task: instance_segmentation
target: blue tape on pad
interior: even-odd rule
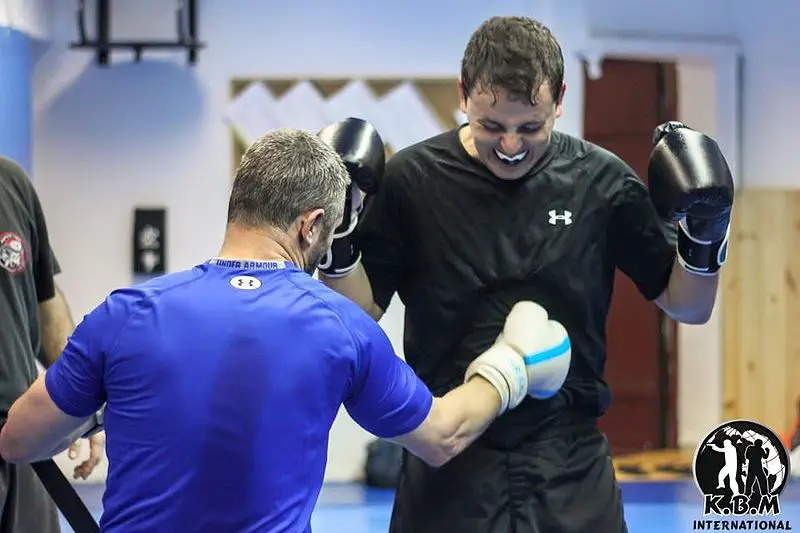
[[[562,355],[567,351],[571,349],[571,346],[569,338],[565,338],[560,345],[541,352],[537,352],[524,356],[524,361],[527,366],[539,364]]]
[[[529,394],[535,396],[533,397],[545,399],[550,398],[559,392],[559,390],[545,390],[535,389],[530,391],[529,390]]]

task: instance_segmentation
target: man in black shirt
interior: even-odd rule
[[[658,128],[650,169],[650,191],[627,164],[609,151],[553,129],[564,94],[562,49],[547,27],[524,17],[495,17],[483,23],[471,37],[463,58],[459,89],[468,124],[402,149],[387,162],[385,179],[378,185],[354,184],[368,193],[357,226],[346,220],[319,275],[325,283],[354,300],[378,321],[396,292],[405,304],[404,350],[407,361],[436,395],[458,386],[468,363],[495,341],[510,307],[519,300],[534,300],[565,326],[572,342],[572,362],[566,382],[558,393],[547,399],[527,398],[518,409],[500,416],[477,442],[449,463],[436,470],[406,454],[391,521],[392,533],[621,533],[627,531],[607,441],[596,425],[610,403],[610,392],[603,378],[606,354],[606,327],[616,267],[632,279],[642,294],[678,321],[696,324],[707,322],[715,300],[719,269],[725,259],[733,185],[727,166],[713,141],[675,122]],[[360,191],[353,189],[351,212],[359,214]],[[664,217],[678,222],[678,229],[664,222]]]
[[[54,279],[61,270],[50,246],[45,218],[37,194],[23,169],[13,161],[0,157],[0,319],[2,326],[0,337],[0,421],[4,421],[13,402],[26,391],[38,376],[36,360],[48,367],[57,360],[74,328],[74,324],[65,300]],[[55,505],[30,466],[6,463],[0,459],[0,533],[56,533],[60,531],[59,518]],[[86,478],[99,462],[103,448],[102,434],[90,438],[90,457],[75,467],[75,477]],[[76,448],[71,446],[71,457]]]

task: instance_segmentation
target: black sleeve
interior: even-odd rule
[[[667,287],[676,255],[676,232],[674,226],[660,219],[656,212],[649,195],[646,185],[636,176],[626,176],[612,198],[611,205],[611,247],[616,266],[633,281],[642,295],[649,301],[659,297]]]
[[[35,242],[32,246],[34,275],[38,301],[42,302],[55,297],[55,285],[54,276],[60,272],[60,267],[51,248],[44,213],[37,194],[31,185],[31,199],[34,230],[33,235]]]
[[[58,261],[57,257],[54,252],[53,253],[51,248],[51,254],[53,265],[53,274],[54,276],[59,274],[62,272],[60,264]]]
[[[374,301],[381,309],[386,310],[393,296],[400,286],[405,272],[406,245],[404,217],[406,183],[402,171],[402,161],[395,155],[387,161],[385,176],[378,191],[365,199],[364,208],[356,233],[356,241],[361,250],[363,266],[370,281]]]

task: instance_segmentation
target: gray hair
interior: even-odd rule
[[[350,183],[350,178],[343,161],[336,151],[313,134],[297,129],[284,128],[271,131],[254,141],[244,154],[237,169],[229,201],[228,221],[252,227],[269,226],[286,231],[303,212],[319,208],[325,211],[322,221],[325,231],[331,231],[340,223],[343,215],[346,190]]]

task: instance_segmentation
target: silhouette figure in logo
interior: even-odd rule
[[[750,443],[746,440],[740,437],[735,439],[734,444],[737,450],[737,478],[741,486],[745,488],[746,472],[746,450]]]
[[[755,439],[753,443],[747,447],[746,453],[747,467],[747,475],[745,483],[745,489],[750,495],[755,495],[755,488],[756,482],[759,486],[761,495],[767,495],[769,492],[766,473],[762,461],[768,457],[768,450],[764,447],[762,439]]]
[[[725,478],[728,478],[728,488],[736,495],[742,494],[739,487],[738,471],[739,473],[737,451],[730,437],[725,437],[722,448],[712,443],[708,443],[708,447],[717,452],[724,454],[724,466],[720,470],[718,476],[718,484],[717,488],[721,489],[725,488]]]

